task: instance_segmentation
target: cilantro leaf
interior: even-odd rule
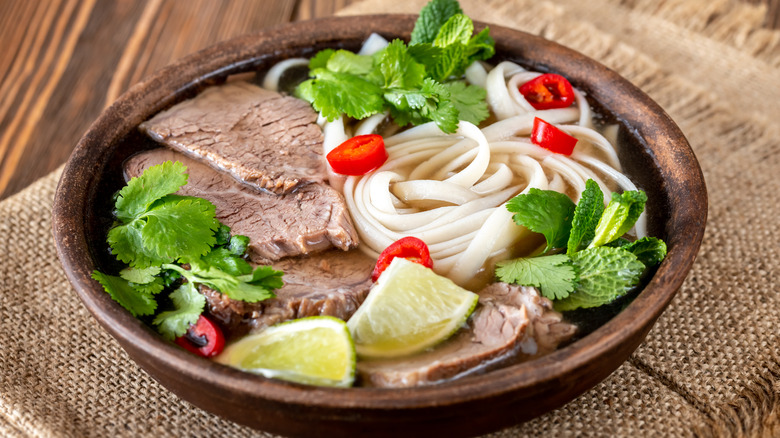
[[[192,283],[185,283],[169,295],[175,309],[162,312],[153,320],[153,324],[157,325],[159,331],[163,337],[171,341],[180,336],[184,335],[190,326],[196,323],[198,319],[205,307],[206,302],[205,297],[198,292]]]
[[[309,69],[313,70],[321,68],[326,68],[328,62],[331,57],[335,54],[336,50],[332,49],[323,49],[316,53],[315,56],[310,59],[309,64]]]
[[[120,271],[120,276],[124,279],[130,282],[140,284],[144,284],[152,282],[161,271],[160,266],[151,266],[144,269],[132,268],[128,267]]]
[[[577,290],[566,298],[555,302],[555,308],[560,311],[564,311],[582,308],[596,307],[610,302],[622,295],[638,284],[639,278],[644,269],[644,265],[640,262],[634,254],[621,248],[599,247],[582,250],[571,255],[571,260],[578,273]]]
[[[454,81],[443,84],[450,93],[452,105],[458,110],[458,116],[460,120],[464,120],[477,125],[489,116],[489,112],[486,100],[486,90],[481,87],[474,85],[469,85],[463,81]]]
[[[592,241],[595,234],[595,230],[604,210],[603,193],[597,183],[593,179],[588,179],[584,190],[574,212],[571,231],[567,246],[567,254],[570,255],[586,246]]]
[[[252,273],[251,278],[241,277],[241,280],[254,285],[261,286],[270,289],[276,289],[280,288],[284,285],[282,278],[283,272],[274,270],[272,266],[258,266]]]
[[[410,45],[421,43],[432,43],[439,32],[439,30],[446,21],[455,14],[459,14],[463,12],[457,0],[433,0],[421,9],[419,17],[411,34],[411,38]]]
[[[117,259],[136,268],[147,268],[154,265],[159,265],[163,263],[170,263],[172,258],[161,257],[151,248],[145,246],[142,234],[145,223],[142,221],[134,221],[128,224],[117,226],[108,231],[107,240],[112,250]]]
[[[202,259],[203,262],[229,274],[235,276],[245,275],[251,273],[252,269],[250,264],[227,248],[215,248],[205,256]]]
[[[131,287],[143,294],[147,294],[156,295],[164,290],[165,286],[164,279],[161,277],[155,277],[152,281],[142,284],[130,282]]]
[[[335,72],[325,69],[315,69],[310,74],[315,78],[303,82],[298,88],[299,96],[313,104],[314,108],[330,121],[337,119],[343,112],[350,117],[361,119],[380,112],[384,109],[384,102],[381,87],[362,77],[346,73]]]
[[[231,237],[228,246],[229,251],[235,255],[240,256],[247,252],[246,251],[248,247],[249,241],[249,237],[242,235],[236,235]]]
[[[647,267],[651,267],[657,265],[665,258],[667,251],[667,245],[661,240],[654,237],[643,237],[643,238],[625,245],[622,248],[632,253]]]
[[[409,52],[405,44],[400,39],[395,39],[382,51],[378,57],[379,67],[377,71],[380,76],[381,84],[384,89],[408,89],[419,88],[422,84],[425,77],[425,67],[416,61]]]
[[[151,249],[161,258],[187,261],[198,258],[208,252],[215,243],[214,231],[218,229],[219,223],[215,217],[215,206],[210,202],[202,198],[184,197],[173,195],[168,195],[153,205],[151,209],[141,217],[147,222],[141,231],[144,247]]]
[[[606,244],[620,237],[632,228],[644,209],[647,197],[643,191],[627,191],[621,194],[613,193],[611,201],[604,211],[600,219],[596,228],[594,237],[588,248],[598,247]]]
[[[373,62],[372,57],[368,56],[359,55],[343,49],[334,52],[328,59],[326,64],[326,68],[331,71],[341,73],[346,73],[354,75],[366,75],[372,70]]]
[[[100,283],[113,300],[117,302],[134,316],[153,314],[157,306],[156,301],[151,293],[147,293],[134,289],[129,282],[121,277],[106,275],[98,271],[93,271],[91,277]]]
[[[564,254],[559,254],[540,257],[520,258],[501,262],[497,264],[496,274],[500,280],[504,282],[536,287],[540,289],[542,295],[550,299],[562,299],[567,297],[574,291],[576,276],[576,271],[569,258]]]
[[[514,213],[513,218],[516,224],[523,226],[534,232],[543,234],[547,243],[546,252],[553,248],[561,248],[567,244],[572,224],[572,218],[575,211],[575,204],[564,194],[552,191],[531,188],[527,194],[518,195],[508,201],[506,205],[507,210]]]
[[[215,245],[224,245],[229,243],[231,238],[230,227],[220,223],[219,227],[215,233]]]
[[[149,167],[141,176],[133,178],[119,192],[115,205],[115,216],[123,222],[129,222],[148,210],[151,205],[161,198],[177,191],[187,182],[186,168],[181,162],[168,162]]]

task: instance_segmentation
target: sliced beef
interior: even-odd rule
[[[365,299],[372,284],[371,274],[375,261],[358,250],[345,251],[331,250],[321,253],[282,260],[273,264],[274,268],[284,272],[283,280],[286,284],[276,291],[277,297],[256,303],[249,303],[233,300],[214,290],[202,286],[201,291],[206,297],[208,310],[227,330],[230,337],[234,337],[288,320],[310,316],[327,315],[347,320]]]
[[[326,184],[309,184],[292,193],[280,196],[251,188],[239,183],[229,176],[182,154],[166,148],[160,148],[140,153],[127,160],[124,167],[127,178],[138,176],[148,167],[168,161],[181,161],[188,169],[189,181],[178,193],[182,195],[201,197],[210,200],[216,207],[216,216],[223,223],[229,226],[234,234],[247,235],[250,239],[248,253],[252,261],[263,263],[285,257],[325,250],[334,247],[345,250],[355,247],[358,241],[357,233],[352,224],[342,195]]]
[[[480,292],[479,305],[468,323],[468,327],[463,329],[449,340],[433,349],[414,356],[387,360],[358,361],[357,367],[363,383],[368,386],[391,387],[410,387],[442,382],[466,375],[483,372],[513,361],[550,351],[574,334],[575,327],[563,321],[561,315],[553,310],[550,300],[540,296],[536,289],[499,283],[494,283]]]
[[[141,124],[140,129],[158,141],[186,154],[204,159],[215,168],[225,170],[247,184],[279,194],[287,193],[301,185],[325,180],[326,171],[322,148],[322,131],[316,123],[317,115],[307,102],[264,89],[245,82],[232,82],[208,88],[194,98],[180,103]]]

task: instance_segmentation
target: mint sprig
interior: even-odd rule
[[[556,192],[531,189],[528,194],[516,196],[507,203],[507,209],[514,213],[513,219],[517,224],[544,235],[548,245],[540,256],[510,260],[497,264],[496,275],[501,281],[539,288],[543,296],[556,301],[554,306],[559,310],[570,310],[604,305],[623,295],[638,284],[640,277],[648,268],[661,262],[666,254],[666,244],[661,240],[650,236],[633,242],[621,237],[633,227],[644,208],[647,198],[642,191],[629,191],[614,195],[606,209],[603,204],[603,194],[595,181],[589,179],[576,207],[566,196]],[[555,254],[564,248],[567,254]]]

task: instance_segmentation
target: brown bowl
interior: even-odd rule
[[[490,26],[497,50],[495,61],[509,59],[536,70],[561,73],[586,92],[594,107],[620,122],[621,160],[636,184],[648,193],[649,232],[667,241],[669,253],[643,290],[626,308],[588,335],[550,355],[532,361],[439,385],[404,389],[353,388],[345,389],[317,388],[263,378],[196,357],[163,340],[154,331],[114,302],[90,276],[93,269],[111,266],[112,258],[105,249],[106,213],[112,193],[121,185],[121,161],[137,149],[151,147],[151,142],[136,132],[137,125],[162,109],[190,97],[209,84],[221,82],[230,74],[265,69],[277,61],[296,56],[310,56],[327,46],[356,50],[370,32],[407,39],[417,17],[404,14],[324,19],[299,23],[226,41],[182,59],[133,87],[99,117],[78,144],[61,177],[54,204],[53,227],[59,257],[80,298],[100,323],[144,370],[180,397],[204,409],[251,427],[286,435],[309,436],[340,436],[360,434],[375,436],[469,436],[520,423],[562,405],[597,384],[623,363],[641,342],[679,288],[692,265],[703,235],[707,209],[706,189],[699,165],[681,130],[654,101],[619,75],[581,54],[541,38],[507,28]]]

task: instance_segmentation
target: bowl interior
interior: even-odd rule
[[[706,216],[706,190],[699,166],[681,131],[657,104],[619,75],[578,53],[532,35],[491,25],[498,55],[491,61],[511,60],[531,69],[560,73],[585,92],[596,111],[619,123],[620,159],[626,173],[648,194],[649,233],[668,242],[669,255],[633,301],[620,302],[621,313],[604,315],[592,333],[544,358],[435,386],[395,390],[368,388],[335,389],[307,387],[250,375],[191,355],[162,340],[154,331],[120,307],[89,276],[94,269],[113,270],[116,265],[105,244],[105,233],[110,225],[111,197],[124,183],[120,164],[131,154],[157,145],[136,130],[138,124],[152,115],[238,73],[264,70],[282,59],[310,56],[326,46],[356,50],[371,31],[389,38],[408,38],[416,16],[380,16],[323,19],[229,40],[178,61],[132,88],[103,113],[81,140],[64,171],[55,200],[53,223],[58,253],[69,278],[83,302],[137,363],[171,390],[192,403],[245,424],[287,434],[321,433],[369,430],[387,435],[397,422],[415,424],[418,432],[450,430],[457,435],[479,433],[527,419],[567,402],[605,377],[621,364],[639,344],[681,284],[693,261],[702,238]],[[316,423],[315,429],[300,419],[309,419]],[[484,414],[475,421],[474,411]]]

